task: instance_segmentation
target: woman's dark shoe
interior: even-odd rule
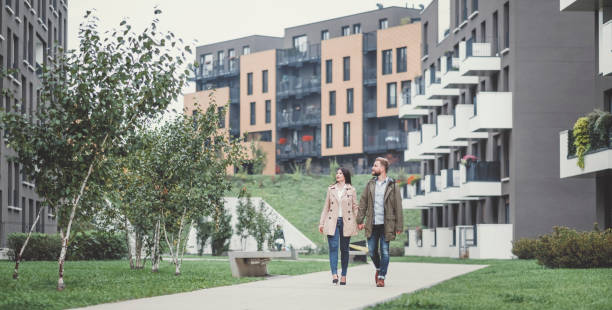
[[[341,282],[340,280],[340,285],[346,285],[346,278],[347,277],[343,276]]]
[[[338,283],[338,279],[337,276],[333,278],[332,282],[333,284],[337,284]]]

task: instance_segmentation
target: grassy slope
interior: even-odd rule
[[[327,241],[318,231],[318,223],[325,198],[327,187],[333,182],[333,178],[329,176],[316,176],[285,174],[274,176],[252,175],[238,175],[234,177],[234,185],[231,196],[236,196],[241,187],[245,187],[252,196],[261,197],[283,216],[319,246],[327,247]],[[354,175],[352,179],[353,186],[357,189],[357,193],[359,197],[371,175]],[[420,221],[420,213],[416,211],[404,211],[404,217],[405,227],[417,225]],[[401,234],[397,240],[392,242],[391,246],[402,246],[406,238],[405,234]],[[350,241],[366,240],[363,231],[357,236]]]
[[[561,309],[612,309],[612,268],[603,269],[550,269],[540,266],[533,260],[464,260],[445,258],[403,257],[394,257],[391,261],[476,264],[487,264],[489,267],[452,279],[430,288],[410,294],[406,294],[390,302],[379,305],[372,309]]]
[[[0,309],[63,309],[123,300],[191,291],[198,289],[230,285],[259,280],[263,278],[245,278],[237,279],[232,277],[228,261],[184,261],[181,276],[174,276],[174,267],[167,260],[161,264],[159,273],[153,274],[150,270],[150,264],[145,270],[130,270],[128,261],[66,261],[65,279],[67,287],[63,292],[56,291],[57,275],[57,262],[24,262],[20,269],[20,279],[16,281],[12,279],[12,270],[14,263],[0,260]],[[295,262],[289,261],[271,261],[268,266],[270,274],[283,275],[294,275],[329,270],[329,263],[308,261]]]

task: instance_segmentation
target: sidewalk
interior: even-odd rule
[[[423,263],[390,263],[385,288],[376,288],[374,282],[374,267],[370,264],[349,268],[346,286],[336,286],[331,284],[331,276],[329,272],[320,272],[290,277],[281,277],[237,285],[213,288],[184,293],[132,300],[89,307],[84,309],[143,309],[147,310],[181,308],[208,309],[263,309],[267,310],[278,309],[359,309],[393,299],[403,294],[432,286],[448,279],[486,267],[485,265],[436,264]]]

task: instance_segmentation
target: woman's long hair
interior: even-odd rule
[[[337,173],[337,170],[341,170],[345,178],[345,183],[351,185],[351,175],[350,171],[347,168],[341,167],[336,170]],[[337,182],[333,183],[336,184]]]

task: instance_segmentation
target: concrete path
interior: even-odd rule
[[[446,280],[486,267],[485,265],[438,264],[421,263],[390,263],[385,288],[376,288],[374,282],[374,267],[370,264],[349,268],[346,286],[336,286],[331,284],[331,276],[329,272],[320,272],[290,277],[280,277],[232,286],[220,287],[170,295],[132,300],[89,307],[83,309],[178,309],[182,308],[201,309],[263,309],[267,310],[278,309],[359,309],[393,299],[403,294],[432,286]]]

